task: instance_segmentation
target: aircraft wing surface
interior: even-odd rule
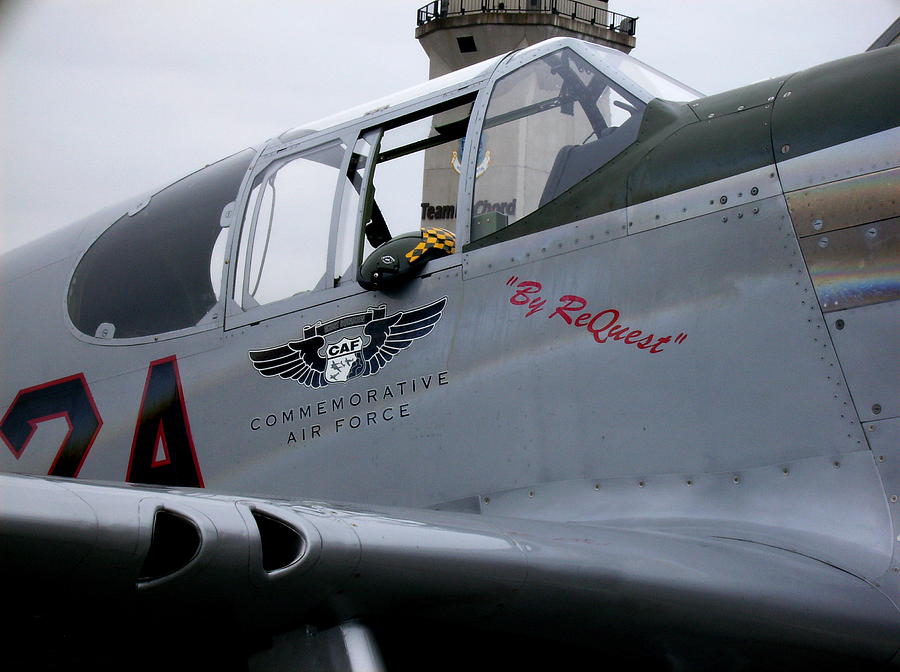
[[[45,595],[108,605],[162,603],[173,609],[190,608],[196,613],[229,613],[248,628],[275,633],[313,623],[322,627],[401,612],[454,621],[463,619],[510,629],[526,625],[591,632],[653,632],[664,629],[830,650],[887,661],[896,653],[900,620],[895,606],[873,585],[843,570],[799,554],[759,544],[612,527],[557,523],[432,510],[348,506],[328,503],[217,495],[205,491],[83,482],[55,478],[0,474],[0,543],[4,594],[36,606]]]

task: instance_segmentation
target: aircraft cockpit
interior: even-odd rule
[[[124,344],[179,336],[197,330],[238,327],[369,290],[398,291],[414,277],[461,265],[461,254],[488,250],[503,242],[624,208],[627,184],[622,160],[648,131],[648,107],[654,99],[691,100],[701,95],[620,52],[562,37],[480,63],[378,101],[283,133],[256,150],[246,150],[177,182],[123,215],[86,250],[73,275],[68,298],[70,325],[80,338],[94,342]],[[584,199],[574,192],[591,188],[595,205],[592,213],[582,212]],[[129,309],[135,302],[147,308],[139,313]],[[654,118],[669,114],[664,105]]]

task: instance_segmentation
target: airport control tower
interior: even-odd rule
[[[430,60],[429,78],[433,78],[503,53],[529,46],[553,37],[572,37],[592,42],[628,53],[635,47],[636,18],[609,11],[607,1],[596,0],[435,0],[418,10],[416,36]]]
[[[636,18],[609,11],[608,2],[597,0],[436,0],[418,9],[416,37],[430,59],[429,76],[434,78],[504,53],[530,46],[552,37],[570,37],[592,42],[627,53],[635,47]],[[518,146],[516,138],[508,137],[510,130],[498,129],[482,136],[476,178],[489,185],[489,201],[473,205],[476,214],[495,211],[503,222],[512,221],[521,213],[522,205],[535,195],[524,191],[519,174],[526,169],[519,154],[513,150]],[[420,225],[424,228],[435,226],[456,231],[456,204],[463,142],[432,147],[425,152]],[[530,131],[533,137],[542,136],[548,146],[558,147],[582,140],[554,136],[566,133],[561,127],[534,124]],[[461,120],[469,114],[467,109],[456,109],[433,116],[432,126],[444,126]],[[546,182],[547,175],[535,176],[535,182]],[[541,151],[536,146],[529,152]]]

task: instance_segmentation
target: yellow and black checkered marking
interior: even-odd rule
[[[405,254],[407,260],[411,263],[415,262],[430,249],[440,250],[447,255],[455,253],[455,234],[448,230],[441,228],[433,227],[435,228],[423,228],[421,231],[423,240],[414,248]]]

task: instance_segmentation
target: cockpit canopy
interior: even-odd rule
[[[156,194],[142,207],[121,217],[100,236],[82,257],[70,284],[68,300],[69,316],[76,328],[87,335],[105,339],[135,338],[184,329],[203,323],[218,302],[227,233],[220,225],[224,207],[233,200],[255,152],[247,149],[180,180]]]
[[[701,95],[621,52],[575,40],[559,38],[485,61],[384,98],[286,132],[268,142],[261,151],[245,150],[180,180],[114,222],[86,251],[73,274],[68,297],[69,317],[76,330],[96,342],[178,336],[193,328],[212,328],[225,314],[226,297],[235,324],[296,310],[338,289],[345,294],[378,287],[360,268],[388,268],[382,263],[363,264],[387,240],[425,240],[404,232],[434,229],[446,230],[458,244],[439,248],[426,259],[493,244],[554,209],[562,196],[624,152],[638,138],[646,108],[654,98],[689,100]],[[573,220],[576,208],[565,206],[553,225]],[[415,263],[397,277],[419,273]]]

